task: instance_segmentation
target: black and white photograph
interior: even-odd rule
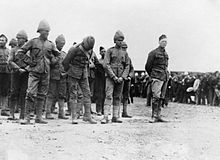
[[[0,30],[0,160],[220,160],[220,23],[220,1],[215,0],[96,0],[0,0],[0,15],[1,19]]]

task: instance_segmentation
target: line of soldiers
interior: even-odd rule
[[[31,124],[33,119],[37,123],[44,124],[48,123],[42,117],[44,108],[46,112],[45,119],[54,119],[51,113],[54,109],[54,105],[58,102],[59,110],[58,118],[63,119],[68,119],[65,114],[64,107],[65,100],[67,102],[68,110],[72,116],[72,124],[77,124],[79,115],[82,111],[82,107],[84,107],[83,121],[93,124],[97,123],[91,115],[91,99],[94,98],[96,102],[96,108],[98,115],[104,114],[104,117],[101,121],[102,125],[108,123],[111,105],[113,105],[113,115],[111,121],[114,123],[121,123],[120,106],[122,101],[123,109],[122,117],[130,118],[127,112],[128,99],[131,79],[134,73],[134,69],[127,52],[127,45],[124,41],[124,36],[121,31],[117,31],[114,37],[115,46],[110,48],[106,52],[104,48],[100,46],[100,51],[101,59],[98,60],[93,50],[95,39],[91,36],[85,37],[82,42],[71,47],[66,55],[62,49],[65,44],[65,39],[63,35],[59,35],[54,42],[48,40],[48,36],[50,31],[50,26],[46,20],[42,20],[39,24],[37,31],[39,33],[39,37],[28,40],[27,34],[23,29],[16,34],[17,44],[15,45],[15,40],[10,41],[11,51],[6,46],[7,38],[4,34],[0,35],[0,106],[0,111],[4,111],[8,102],[10,110],[9,120],[16,120],[15,113],[16,107],[20,105],[20,115],[19,119],[21,124]],[[33,114],[34,110],[36,114],[35,120]],[[92,95],[93,92],[97,94]]]

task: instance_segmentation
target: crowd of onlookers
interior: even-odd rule
[[[166,94],[165,103],[166,104],[169,102],[167,101],[174,102],[192,104],[203,105],[207,105],[216,106],[220,105],[220,72],[216,71],[217,72],[200,73],[190,72],[192,73],[184,72],[171,72],[169,80],[167,86],[167,90]],[[132,84],[131,95],[132,95],[136,97],[141,97],[149,99],[147,101],[148,105],[150,105],[151,92],[150,89],[150,79],[148,75],[144,72],[136,72],[135,77]]]

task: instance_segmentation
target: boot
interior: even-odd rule
[[[51,114],[51,107],[53,103],[53,99],[49,98],[47,98],[46,105],[46,119],[54,119],[54,118]]]
[[[128,100],[124,101],[123,106],[123,110],[122,117],[125,118],[132,118],[132,116],[128,115],[127,112],[128,101],[126,101]]]
[[[161,109],[162,101],[159,101],[156,115],[158,123],[159,122],[169,122],[161,118]]]
[[[120,107],[120,106],[113,105],[113,113],[112,122],[115,123],[122,123],[122,122],[119,118],[119,113],[118,115]]]
[[[30,116],[31,108],[33,108],[34,102],[32,102],[32,101],[27,99],[25,102],[24,113],[24,118],[22,119],[20,119],[20,123],[21,125],[25,125],[32,124],[30,120],[31,120]]]
[[[42,111],[44,103],[44,98],[43,100],[41,99],[35,99],[37,100],[36,105],[36,116],[35,123],[46,124],[48,123],[42,119]]]
[[[105,105],[104,108],[104,117],[101,121],[101,124],[105,124],[109,123],[108,114],[109,114],[110,106],[109,105]]]
[[[85,114],[84,112],[83,121],[84,121],[88,122],[92,124],[97,124],[97,122],[96,121],[92,119],[91,114],[91,103],[85,103],[84,106]]]
[[[11,100],[10,107],[10,117],[9,115],[8,120],[15,120],[15,114],[14,116],[15,112],[16,100]]]
[[[24,119],[25,113],[25,97],[22,96],[20,102],[20,114],[19,119]]]
[[[69,104],[71,108],[72,122],[72,124],[78,124],[77,120],[77,116],[76,111],[77,113],[76,109],[77,111],[77,103],[71,102],[69,102]]]
[[[65,115],[68,116],[72,115],[71,114],[71,108],[69,102],[67,102],[67,108],[68,108]]]
[[[7,96],[3,96],[2,99],[2,111],[1,115],[4,116],[10,116],[10,113],[8,111],[8,97]]]
[[[79,103],[78,101],[76,110],[77,118],[78,120],[82,115],[83,117],[83,107],[82,109],[83,105],[80,101]]]
[[[61,119],[68,119],[68,117],[65,117],[64,110],[64,99],[59,99],[58,102],[59,107],[59,111],[58,118]]]

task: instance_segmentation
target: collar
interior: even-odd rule
[[[160,46],[159,45],[158,49],[163,52],[166,52],[165,48]]]

